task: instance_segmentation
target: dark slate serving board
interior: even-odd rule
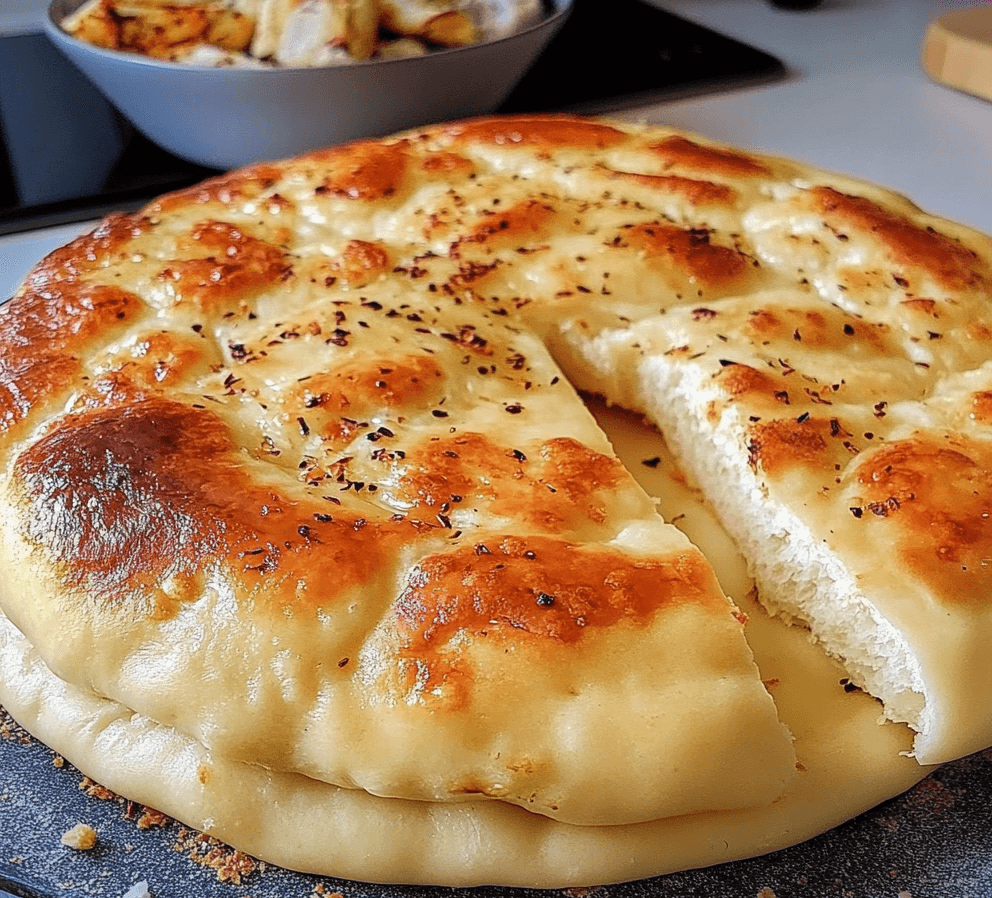
[[[319,898],[337,893],[348,898],[547,898],[548,892],[493,887],[464,889],[372,885],[297,874],[267,865],[244,876],[240,884],[220,881],[216,870],[198,863],[176,846],[184,830],[179,823],[139,830],[136,821],[141,813],[119,800],[94,798],[79,787],[84,778],[67,763],[57,767],[54,752],[8,725],[0,742],[0,888],[19,898],[122,897],[135,883],[146,881],[152,898]],[[908,792],[820,837],[765,857],[601,888],[552,891],[566,898],[856,898],[979,898],[992,895],[992,754],[992,749],[941,768]],[[97,847],[84,853],[59,844],[62,834],[79,822],[86,822],[100,833]]]

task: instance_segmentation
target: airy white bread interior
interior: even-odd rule
[[[779,188],[779,199],[749,213],[742,225],[762,261],[783,265],[785,246],[803,258],[797,287],[727,296],[628,322],[592,324],[582,316],[566,322],[556,351],[577,385],[648,416],[664,433],[680,460],[698,481],[748,560],[768,610],[807,625],[827,650],[843,659],[854,680],[882,700],[887,718],[907,722],[919,733],[913,750],[922,763],[939,763],[981,748],[990,738],[992,672],[982,649],[992,626],[987,601],[992,548],[988,488],[992,442],[989,413],[988,310],[990,240],[919,212],[878,189],[834,178],[817,226],[810,221],[807,187]],[[843,250],[827,253],[822,245],[831,240]]]
[[[621,824],[770,802],[794,775],[793,746],[758,675],[738,616],[699,550],[659,518],[541,342],[507,306],[479,302],[453,288],[430,290],[401,237],[431,224],[421,204],[449,196],[451,171],[473,163],[452,153],[431,153],[419,163],[399,145],[368,143],[236,173],[110,220],[41,263],[0,316],[5,345],[0,545],[5,560],[0,605],[58,677],[179,731],[221,756],[387,797],[452,803],[488,798],[579,825]]]
[[[988,484],[992,443],[990,239],[926,215],[889,192],[790,162],[737,151],[664,128],[564,117],[512,117],[459,122],[238,171],[118,217],[42,262],[0,318],[8,353],[0,362],[4,471],[0,500],[5,571],[0,606],[58,678],[85,692],[110,698],[225,758],[404,801],[511,803],[573,824],[622,824],[772,801],[792,774],[792,753],[732,612],[701,553],[658,519],[566,382],[648,416],[659,425],[749,557],[762,599],[782,615],[801,620],[898,719],[917,729],[916,758],[934,763],[992,743],[992,623],[986,601],[992,543]]]
[[[764,676],[771,681],[777,706],[795,737],[800,770],[779,800],[754,808],[677,817],[630,826],[570,826],[501,802],[417,802],[379,798],[359,790],[341,789],[308,778],[230,761],[204,749],[197,741],[53,676],[17,629],[0,619],[0,702],[39,737],[118,793],[166,812],[253,855],[290,868],[362,880],[466,886],[490,883],[541,888],[596,885],[729,861],[786,847],[825,830],[911,786],[929,772],[905,755],[913,740],[907,727],[877,724],[878,704],[864,693],[843,688],[844,670],[809,641],[804,632],[765,615],[750,596],[744,564],[694,489],[674,466],[659,435],[635,419],[601,407],[593,409],[629,469],[717,564],[716,569],[728,591],[740,596],[749,620],[747,632]]]

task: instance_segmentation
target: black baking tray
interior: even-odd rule
[[[19,898],[67,898],[71,895],[120,898],[137,882],[145,881],[153,898],[317,898],[338,893],[345,898],[547,898],[548,894],[574,898],[852,898],[978,898],[992,895],[992,749],[941,767],[908,792],[810,841],[763,857],[617,885],[548,891],[491,887],[458,889],[364,884],[294,873],[270,865],[247,874],[240,883],[222,882],[214,869],[204,866],[176,847],[184,828],[172,821],[159,828],[139,829],[136,822],[141,812],[121,800],[91,798],[81,787],[83,777],[50,750],[8,723],[0,747],[0,887]],[[80,821],[90,824],[100,835],[96,848],[78,852],[60,844],[61,835]],[[860,772],[853,766],[849,776],[857,778]]]
[[[168,154],[135,131],[41,33],[32,33],[0,36],[0,235],[96,218],[114,210],[131,210],[163,192],[188,186],[217,172]],[[749,85],[785,75],[783,63],[767,53],[639,0],[575,0],[573,11],[558,35],[502,107],[500,112],[559,111],[606,112],[634,103]],[[83,180],[67,161],[76,160],[84,147],[90,168],[106,174],[95,182]]]

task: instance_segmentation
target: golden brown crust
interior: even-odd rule
[[[703,145],[681,135],[671,135],[649,147],[661,160],[665,168],[678,167],[711,174],[715,176],[744,177],[770,176],[773,172],[761,160],[742,152],[730,149]]]
[[[187,208],[192,205],[206,205],[216,203],[226,207],[241,201],[256,198],[279,181],[283,174],[282,168],[272,163],[260,163],[211,178],[185,189],[171,192],[150,203],[144,211],[149,219],[156,220],[163,214],[175,210]]]
[[[110,286],[79,283],[71,279],[52,279],[52,284],[43,284],[36,274],[36,282],[14,301],[0,309],[0,337],[5,348],[0,360],[0,430],[8,430],[51,396],[62,393],[76,381],[81,369],[80,355],[99,334],[108,332],[134,318],[143,304],[139,297],[127,291]]]
[[[599,184],[612,184],[595,154],[635,143],[624,129],[574,118],[525,117],[459,123],[388,141],[366,141],[223,176],[158,200],[134,215],[117,217],[40,264],[11,308],[30,350],[16,376],[27,386],[48,358],[35,333],[51,309],[23,313],[38,292],[103,299],[78,328],[58,318],[52,353],[67,361],[23,408],[31,435],[4,447],[5,553],[26,571],[23,590],[5,587],[0,601],[31,639],[43,644],[55,620],[74,620],[66,639],[41,649],[56,673],[100,694],[110,694],[229,757],[386,795],[447,802],[478,793],[579,823],[620,822],[771,799],[792,773],[789,743],[754,670],[738,618],[701,557],[659,520],[519,311],[531,307],[533,295],[501,296],[523,261],[544,263],[564,234],[590,241],[585,202],[535,189],[495,190],[488,150],[551,166],[558,150],[589,156]],[[750,261],[737,245],[711,239],[711,230],[670,223],[654,215],[613,223],[592,238],[609,255],[648,256],[688,289],[723,294],[748,282]],[[677,701],[680,677],[704,681],[700,735],[741,707],[756,775],[736,781],[704,772],[683,783],[678,732],[631,708]],[[654,757],[648,768],[600,751],[615,716]],[[714,204],[730,192],[674,173],[649,190]],[[569,727],[535,733],[534,721],[550,714],[574,715],[588,750],[573,751]],[[611,667],[632,641],[651,663],[618,683]],[[614,796],[588,787],[596,767],[623,793]],[[725,770],[735,750],[731,739],[706,764]],[[565,306],[590,294],[575,284],[552,298]]]
[[[411,640],[409,652],[433,652],[462,631],[477,637],[496,623],[506,623],[500,630],[503,635],[523,633],[542,639],[567,643],[575,642],[590,628],[615,626],[621,620],[641,625],[660,607],[671,602],[711,602],[709,565],[696,553],[687,553],[665,561],[646,560],[632,564],[619,553],[582,547],[543,537],[497,537],[484,543],[461,548],[458,552],[426,557],[417,567],[397,603],[397,613]],[[566,569],[559,563],[563,553],[573,559]]]
[[[743,289],[742,276],[747,268],[747,260],[740,251],[712,243],[710,232],[704,229],[683,229],[657,222],[650,222],[624,227],[612,244],[621,247],[631,247],[643,254],[654,263],[668,270],[675,268],[684,272],[688,281],[704,288],[719,288],[730,284]]]
[[[453,145],[494,144],[500,147],[519,147],[536,150],[540,155],[559,148],[601,150],[627,141],[627,135],[621,130],[604,123],[559,116],[522,115],[513,117],[480,118],[447,126],[443,131],[445,137],[454,138]]]
[[[439,125],[384,141],[365,141],[223,176],[108,222],[39,265],[15,302],[10,337],[29,346],[3,377],[30,398],[5,415],[25,426],[3,444],[4,553],[25,574],[23,596],[8,586],[0,602],[58,672],[188,734],[226,756],[381,794],[446,802],[476,792],[580,823],[616,822],[770,799],[787,776],[788,753],[733,613],[699,556],[658,520],[566,383],[568,379],[627,403],[663,381],[684,415],[699,414],[703,436],[753,478],[755,494],[790,501],[838,553],[894,543],[926,603],[965,606],[955,591],[978,595],[985,583],[970,569],[988,539],[970,492],[982,487],[985,373],[992,322],[982,302],[992,250],[983,238],[932,218],[879,190],[663,129],[537,114]],[[751,741],[739,781],[677,782],[669,733],[629,709],[677,702],[683,675],[704,694],[686,745],[703,744],[714,768],[733,759],[733,740],[714,739],[708,724],[745,705]],[[582,680],[617,691],[625,737],[653,746],[648,770],[590,747],[617,725]],[[918,447],[923,471],[901,461],[891,470],[926,481],[930,466],[950,474],[909,502],[879,460],[902,445]],[[573,751],[562,728],[534,734],[534,720],[554,708],[577,716],[586,748]],[[590,758],[618,788],[609,801],[588,788]],[[616,663],[631,645],[646,660],[635,676],[617,677]],[[56,644],[44,637],[63,613],[80,624]],[[52,315],[59,335],[51,352],[37,343]],[[189,686],[205,666],[216,672],[189,702]],[[957,456],[925,448],[940,431]],[[887,508],[891,514],[856,517],[850,507]],[[929,513],[942,522],[917,539]]]
[[[211,311],[213,307],[228,307],[239,300],[247,298],[292,276],[292,267],[284,251],[278,247],[250,235],[226,222],[209,220],[198,222],[176,246],[178,256],[154,276],[163,284],[166,294],[173,303],[191,302],[203,311]]]
[[[64,247],[52,252],[33,269],[25,283],[27,289],[40,289],[50,287],[60,282],[73,280],[99,268],[107,267],[121,258],[121,250],[148,228],[147,219],[137,214],[116,213],[107,217],[91,232],[78,237]]]
[[[836,228],[838,239],[844,239],[843,231],[848,228],[872,235],[898,267],[910,277],[913,269],[921,269],[947,289],[981,288],[988,283],[988,267],[974,250],[939,232],[933,227],[921,227],[904,216],[882,207],[867,198],[848,195],[828,187],[816,187],[811,191],[814,207],[824,216],[828,227]],[[910,280],[911,289],[915,284]]]
[[[72,417],[20,455],[12,475],[23,489],[31,519],[27,534],[59,564],[61,586],[70,594],[89,596],[102,605],[129,602],[128,616],[163,613],[157,586],[174,577],[197,579],[216,563],[228,569],[254,603],[280,613],[296,601],[296,593],[279,587],[304,575],[320,584],[310,595],[327,605],[365,580],[401,534],[416,538],[416,528],[370,522],[357,526],[359,518],[346,511],[328,514],[326,504],[305,506],[254,480],[239,460],[239,450],[221,420],[207,410],[156,398]],[[150,597],[155,604],[145,606],[142,597]]]
[[[905,567],[929,586],[940,602],[953,607],[983,605],[992,581],[987,551],[992,539],[992,501],[989,496],[992,479],[992,445],[984,441],[968,440],[959,435],[938,436],[934,434],[890,442],[855,468],[859,501],[850,508],[853,517],[863,526],[896,530],[891,539]]]
[[[663,194],[673,194],[683,197],[693,205],[724,205],[732,203],[735,198],[735,192],[729,185],[703,180],[672,175],[660,175],[616,170],[603,166],[602,170],[607,178],[644,186]]]
[[[312,153],[305,157],[305,161],[326,171],[324,178],[314,189],[315,194],[367,201],[383,199],[398,194],[407,179],[410,166],[410,158],[402,142],[386,145],[373,142],[364,142]]]

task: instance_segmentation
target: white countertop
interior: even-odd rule
[[[809,12],[783,12],[762,0],[656,0],[667,9],[779,56],[791,71],[787,79],[765,86],[729,90],[701,97],[643,107],[622,115],[671,124],[750,148],[795,157],[819,166],[885,184],[913,198],[921,207],[992,233],[992,104],[931,83],[919,67],[919,49],[927,23],[939,13],[968,4],[957,0],[828,0]],[[34,261],[85,228],[71,226],[0,239],[0,299],[10,294]],[[1,0],[0,23],[37,12],[40,0]]]
[[[992,233],[992,103],[950,90],[931,81],[920,69],[920,48],[927,23],[938,14],[975,3],[956,0],[828,0],[809,12],[784,12],[761,0],[659,0],[666,9],[754,45],[783,59],[792,74],[787,80],[766,86],[653,107],[644,113],[650,121],[665,122],[749,147],[798,158],[819,166],[872,180],[907,194],[923,208]]]

